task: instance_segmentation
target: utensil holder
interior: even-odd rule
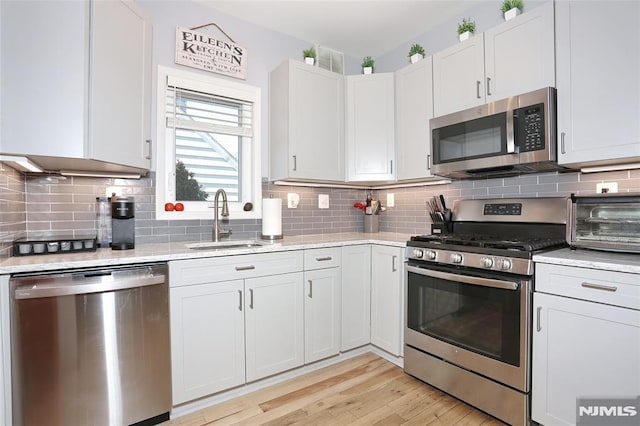
[[[364,217],[364,231],[362,232],[369,233],[375,233],[379,232],[379,215],[375,215],[373,214],[369,215],[365,214]]]

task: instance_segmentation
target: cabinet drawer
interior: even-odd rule
[[[564,296],[634,309],[640,309],[640,277],[636,274],[546,264],[536,264],[535,287],[536,291]]]
[[[310,270],[334,267],[339,267],[341,264],[341,247],[330,247],[328,248],[321,248],[304,250],[304,270]]]
[[[303,255],[301,250],[293,251],[209,258],[181,260],[169,262],[169,283],[171,287],[249,278],[303,271]]]

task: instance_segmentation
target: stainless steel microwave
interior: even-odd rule
[[[497,101],[455,113],[430,119],[430,127],[432,138],[432,174],[458,179],[516,175],[522,173],[552,171],[563,169],[557,165],[556,142],[556,88],[548,87],[539,90]]]

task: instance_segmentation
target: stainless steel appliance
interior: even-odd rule
[[[127,425],[139,423],[149,425],[168,420],[171,404],[167,264],[154,264],[108,269],[90,269],[40,275],[16,275],[10,279],[11,296],[12,400],[14,425]]]
[[[125,250],[135,248],[135,203],[133,197],[128,197],[121,196],[117,197],[112,197],[111,202],[112,230],[112,239],[111,246],[113,250]]]
[[[568,222],[566,239],[572,247],[640,253],[640,193],[611,193],[597,195],[581,196],[571,195],[568,208],[570,217]]]
[[[530,373],[531,305],[533,286],[533,255],[547,249],[565,245],[566,211],[566,198],[462,200],[454,203],[451,232],[439,235],[414,236],[407,242],[406,313],[404,368],[406,372],[471,404],[510,424],[526,424],[529,418]]]
[[[548,87],[536,91],[508,98],[448,115],[437,117],[430,120],[430,128],[432,136],[432,174],[459,179],[512,175],[522,173],[560,170],[564,168],[557,165],[556,142],[556,89]]]

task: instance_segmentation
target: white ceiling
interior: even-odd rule
[[[357,0],[345,1],[325,0],[319,1],[298,0],[294,1],[245,0],[219,1],[215,0],[200,0],[210,7],[249,22],[304,40],[337,50],[354,57],[379,56],[420,35],[469,8],[478,1],[430,0],[413,1],[395,0],[361,1]]]

